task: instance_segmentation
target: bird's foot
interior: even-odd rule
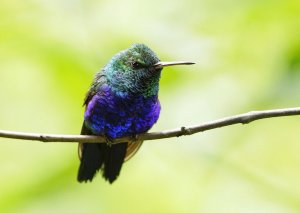
[[[114,144],[113,139],[107,136],[105,136],[105,139],[106,145],[110,147]]]

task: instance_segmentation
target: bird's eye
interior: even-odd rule
[[[133,61],[131,64],[134,69],[137,69],[142,68],[142,64],[136,61]]]

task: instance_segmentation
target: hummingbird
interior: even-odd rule
[[[113,56],[109,62],[101,71],[96,74],[84,101],[85,110],[82,128],[81,135],[102,135],[107,139],[107,143],[79,143],[79,152],[80,164],[77,179],[80,182],[92,181],[95,176],[100,170],[104,179],[112,183],[116,180],[120,173],[123,163],[131,158],[139,149],[144,141],[134,139],[137,134],[146,133],[158,120],[161,108],[158,98],[159,84],[162,69],[167,66],[184,65],[189,65],[195,63],[182,61],[176,62],[161,62],[157,56],[150,48],[143,44],[134,44],[129,48],[122,51]],[[122,143],[114,144],[109,142],[116,138],[127,137],[133,138],[133,140]]]

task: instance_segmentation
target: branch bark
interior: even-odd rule
[[[236,124],[247,124],[253,121],[263,119],[275,117],[280,117],[289,116],[300,115],[300,107],[296,108],[292,108],[258,111],[254,111],[246,113],[228,117],[204,123],[199,125],[184,127],[179,128],[171,130],[167,130],[159,132],[146,133],[137,135],[135,139],[142,140],[152,140],[176,137],[193,134]],[[12,131],[0,130],[0,137],[6,138],[26,140],[30,140],[46,142],[73,142],[96,143],[106,143],[105,136],[79,135],[66,135],[50,134],[30,133],[18,132]],[[132,140],[134,139],[130,137],[121,137],[123,138],[114,139],[112,143],[120,143]]]

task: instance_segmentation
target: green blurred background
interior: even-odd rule
[[[170,68],[164,70],[160,85],[161,117],[152,131],[165,130],[203,122],[248,111],[299,106],[300,72],[300,2],[295,0],[238,1],[232,0],[139,1],[53,0],[30,0],[24,1],[2,0],[0,4],[0,129],[33,132],[65,134],[76,134],[80,132],[83,116],[83,99],[96,71],[106,64],[112,55],[134,43],[145,43],[155,51],[162,60],[188,60],[196,62],[195,66]],[[124,165],[120,178],[111,186],[99,176],[90,184],[80,184],[76,182],[77,169],[79,162],[77,155],[77,143],[44,143],[0,138],[0,212],[215,212],[268,212],[283,213],[300,211],[300,151],[299,118],[295,117],[268,119],[245,125],[237,125],[190,136],[149,142],[145,143],[137,155]]]

